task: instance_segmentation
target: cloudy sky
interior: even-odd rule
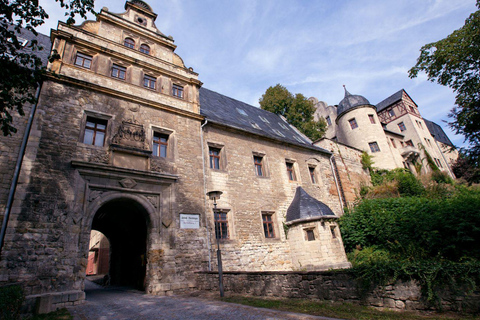
[[[441,125],[456,145],[463,145],[463,137],[453,135],[444,121],[449,121],[447,116],[454,103],[454,95],[451,89],[427,81],[424,74],[413,80],[408,77],[408,71],[415,63],[422,45],[439,40],[461,27],[470,13],[476,11],[475,0],[311,0],[231,0],[225,1],[203,0],[152,0],[147,2],[158,15],[156,22],[157,28],[166,35],[172,35],[177,46],[176,53],[181,56],[187,67],[193,67],[207,88],[258,107],[258,100],[268,87],[279,83],[285,86],[293,93],[301,93],[308,97],[315,97],[331,105],[339,103],[344,96],[343,84],[353,94],[360,94],[366,97],[373,105],[401,89],[405,89],[418,105],[423,116]],[[55,28],[58,20],[64,21],[63,13],[54,0],[39,0],[51,17],[38,31],[49,34],[51,28]],[[115,13],[123,13],[124,1],[96,0],[95,7],[98,12],[103,6]]]

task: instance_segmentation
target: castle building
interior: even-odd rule
[[[360,95],[352,95],[345,88],[345,98],[336,106],[328,106],[325,102],[319,101],[315,98],[309,98],[315,104],[316,110],[315,115],[316,119],[322,117],[326,119],[328,126],[325,138],[315,142],[315,145],[326,148],[336,143],[358,150],[366,152],[373,156],[374,166],[381,169],[407,168],[416,173],[419,166],[422,173],[432,172],[427,160],[429,156],[438,168],[453,178],[455,178],[450,166],[459,156],[457,151],[440,126],[423,118],[417,105],[403,89],[375,105],[370,104],[366,98]]]
[[[83,291],[87,271],[92,274],[105,267],[95,263],[95,253],[108,248],[94,230],[108,238],[110,284],[133,286],[152,294],[161,295],[187,291],[196,288],[196,271],[217,270],[215,239],[221,240],[224,270],[266,271],[317,270],[349,267],[337,222],[344,209],[340,189],[349,191],[347,184],[341,187],[339,176],[345,167],[335,165],[331,151],[315,145],[281,117],[204,88],[198,74],[186,66],[176,53],[173,39],[162,34],[155,26],[156,15],[145,2],[137,0],[126,1],[124,13],[116,14],[103,7],[95,21],[87,21],[76,27],[61,22],[51,33],[50,40],[59,57],[47,65],[47,75],[38,91],[38,104],[24,108],[33,115],[31,123],[22,118],[16,118],[17,134],[0,140],[3,183],[0,189],[0,208],[6,231],[0,258],[0,284],[18,283],[23,286],[28,306],[43,306],[42,312],[80,302],[86,297]],[[211,191],[222,191],[215,208],[207,195]],[[21,147],[23,137],[27,138],[25,148]]]

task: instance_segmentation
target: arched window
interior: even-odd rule
[[[129,38],[125,38],[124,43],[125,46],[133,49],[135,45],[135,43],[133,39]]]
[[[144,44],[143,43],[140,47],[140,52],[147,54],[150,54],[150,47],[148,45]]]

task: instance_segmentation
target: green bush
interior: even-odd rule
[[[0,319],[5,320],[9,320],[20,319],[20,312],[22,304],[24,300],[23,289],[18,285],[10,285],[8,286],[0,287]]]
[[[454,183],[452,178],[446,173],[442,171],[438,170],[432,172],[432,180],[440,184],[452,184]]]
[[[395,179],[398,185],[398,192],[403,196],[418,196],[422,195],[425,191],[425,189],[421,182],[410,172],[399,171],[395,173]]]

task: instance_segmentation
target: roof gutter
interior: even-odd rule
[[[30,134],[33,123],[34,115],[35,115],[42,86],[42,83],[37,83],[38,87],[35,96],[36,101],[31,110],[18,156],[8,197],[5,211],[2,226],[0,233],[0,258],[4,242],[5,236],[9,218],[13,202],[23,160],[26,148]]]

